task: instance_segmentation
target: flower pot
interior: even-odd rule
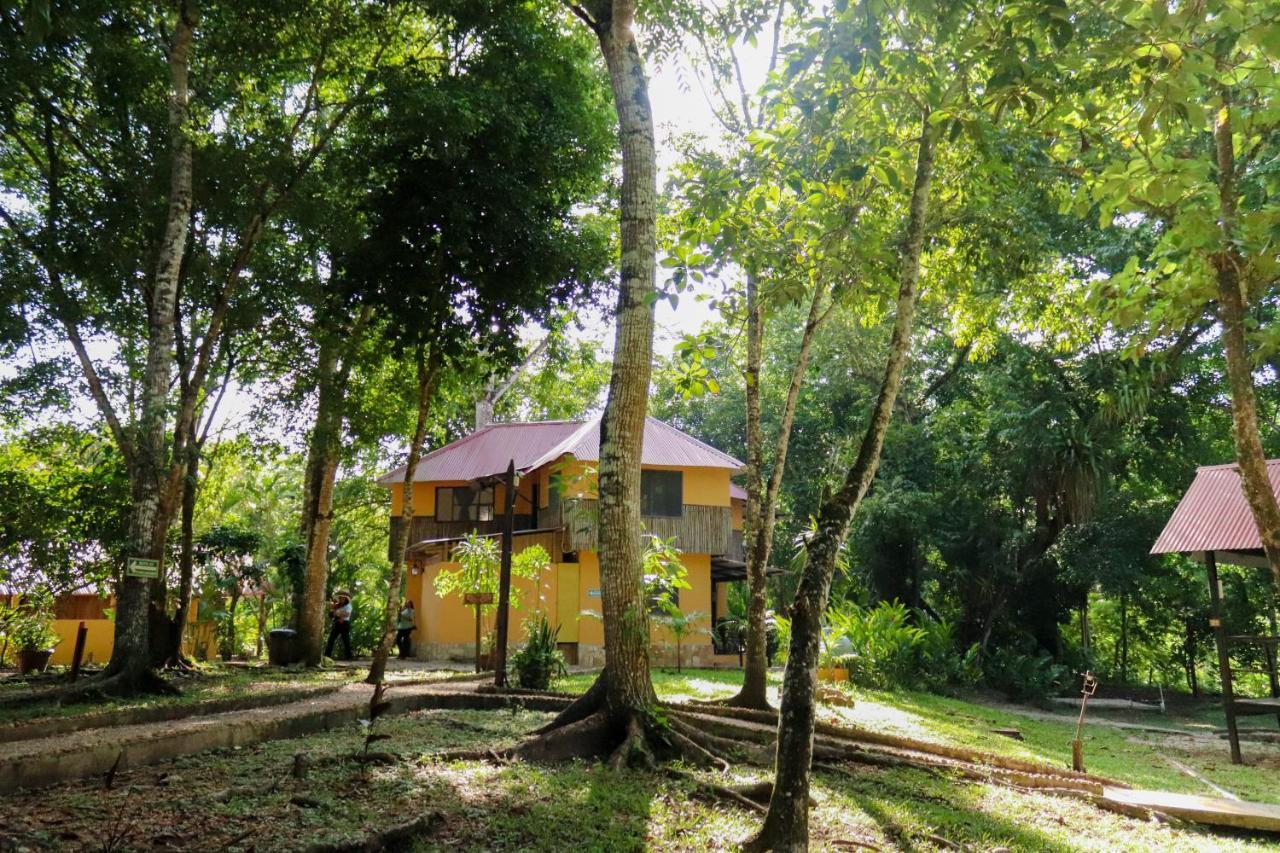
[[[44,672],[53,653],[53,649],[33,650],[24,649],[18,651],[17,659],[20,674],[24,675],[35,672]]]
[[[849,678],[849,670],[845,667],[834,666],[836,667],[820,667],[818,671],[818,677],[820,681],[837,682],[847,682]]]

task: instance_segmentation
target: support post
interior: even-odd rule
[[[494,653],[495,687],[506,687],[506,663],[509,628],[509,611],[514,525],[514,513],[516,482],[514,459],[511,459],[505,476],[504,495],[504,512],[501,545],[501,554],[498,607],[496,622],[496,638]]]
[[[1218,653],[1220,676],[1226,722],[1230,746],[1231,762],[1235,764],[1243,764],[1237,727],[1230,660],[1229,640],[1222,622],[1220,589],[1215,552],[1209,551],[1204,555],[1210,591],[1210,624],[1213,630]]]
[[[78,625],[70,674],[70,679],[73,683],[77,680],[81,667],[87,636],[87,627],[85,621],[81,620]]]
[[[481,664],[481,611],[482,605],[478,602],[474,605],[475,609],[475,668],[477,673],[483,672],[483,668]]]

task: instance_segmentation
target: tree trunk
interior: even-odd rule
[[[656,239],[656,154],[652,114],[643,62],[634,35],[634,1],[615,0],[597,4],[604,12],[596,15],[595,28],[610,78],[618,119],[622,167],[620,215],[621,256],[613,369],[600,429],[598,477],[599,552],[607,679],[606,704],[612,720],[626,724],[653,705],[655,698],[650,675],[649,611],[643,592],[643,556],[640,510],[641,456],[652,364],[654,319],[651,297],[654,292]]]
[[[306,666],[317,666],[321,662],[324,642],[325,616],[325,595],[328,578],[328,549],[332,526],[333,498],[340,455],[349,379],[357,357],[357,352],[373,316],[372,308],[364,307],[349,330],[343,327],[330,313],[329,322],[321,324],[329,330],[320,334],[320,345],[317,361],[317,413],[308,448],[308,455],[304,476],[302,534],[304,546],[304,564],[302,584],[295,615]]]
[[[767,549],[764,520],[763,445],[761,421],[760,381],[764,322],[755,273],[748,273],[746,283],[747,340],[744,379],[746,400],[747,498],[744,522],[745,555],[749,591],[743,687],[730,704],[754,708],[768,708],[767,689],[767,633],[765,616],[767,607]]]
[[[237,637],[235,620],[241,593],[237,592],[230,596],[227,613],[227,623],[225,635],[225,645],[222,655],[223,661],[230,661],[236,654],[236,641]]]
[[[388,656],[394,639],[401,602],[401,589],[413,516],[413,478],[423,450],[438,366],[433,351],[429,356],[419,348],[417,369],[418,386],[417,401],[417,417],[414,434],[411,439],[402,487],[402,502],[401,523],[397,529],[392,545],[393,562],[383,623],[382,637],[375,652],[366,683],[377,684],[383,680]]]
[[[183,492],[181,513],[181,536],[179,562],[179,588],[177,604],[175,609],[168,660],[175,665],[183,659],[182,647],[192,594],[194,567],[194,517],[199,473],[200,451],[194,439],[190,439],[186,448],[186,474]]]
[[[1120,608],[1121,624],[1119,650],[1119,668],[1121,683],[1128,684],[1127,670],[1128,656],[1128,627],[1127,594],[1121,592],[1120,601]]]
[[[180,6],[167,53],[171,80],[169,119],[171,154],[169,204],[148,299],[148,346],[131,479],[132,505],[129,527],[129,556],[153,559],[163,562],[165,539],[169,521],[163,499],[169,474],[166,456],[166,432],[170,382],[172,378],[178,280],[188,234],[192,196],[192,146],[189,130],[189,61],[197,13],[183,1]],[[113,654],[105,676],[118,678],[128,690],[140,687],[152,671],[151,636],[153,597],[150,587],[153,582],[125,574],[119,583]]]
[[[1090,651],[1092,638],[1089,611],[1089,591],[1087,588],[1083,593],[1080,608],[1081,640],[1082,647],[1086,654]]]
[[[1213,257],[1231,397],[1233,435],[1242,485],[1259,533],[1275,583],[1280,587],[1280,508],[1270,482],[1259,430],[1252,362],[1246,337],[1246,295],[1243,291],[1240,273],[1246,262],[1236,247],[1237,214],[1234,147],[1228,102],[1224,100],[1214,131],[1217,158],[1220,207],[1221,251]]]
[[[338,383],[337,344],[334,335],[324,334],[320,346],[317,365],[318,400],[316,418],[310,439],[304,481],[304,506],[302,530],[305,553],[301,601],[297,623],[304,664],[317,667],[321,661],[324,643],[325,615],[325,594],[328,577],[328,550],[332,521],[333,499],[339,453],[345,383]]]
[[[851,522],[876,473],[882,448],[909,353],[934,160],[935,131],[924,111],[914,181],[900,262],[897,310],[882,385],[857,456],[839,491],[822,505],[792,609],[792,632],[784,678],[776,753],[776,778],[765,821],[757,836],[746,844],[748,850],[806,850],[808,845],[808,809],[817,687],[816,672],[822,628],[822,616],[826,607],[834,569]]]
[[[760,379],[763,349],[764,319],[755,276],[747,275],[748,342],[745,375],[747,414],[747,447],[748,497],[744,523],[745,552],[749,590],[747,636],[744,664],[744,683],[738,694],[729,700],[730,705],[758,709],[769,709],[767,694],[767,567],[771,554],[777,515],[777,505],[785,472],[788,446],[813,340],[820,325],[827,315],[820,308],[825,288],[816,285],[801,340],[799,352],[792,373],[777,438],[774,461],[767,487],[763,481],[763,439],[761,429]]]

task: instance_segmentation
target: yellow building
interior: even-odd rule
[[[600,618],[600,570],[596,549],[594,469],[598,459],[599,418],[584,422],[563,421],[490,424],[423,457],[415,470],[407,597],[414,602],[419,630],[413,636],[419,658],[470,660],[474,656],[475,612],[458,596],[439,597],[433,583],[442,568],[458,568],[451,560],[453,547],[467,534],[500,535],[505,497],[502,477],[513,460],[519,476],[516,488],[514,554],[536,543],[550,553],[552,565],[539,581],[512,579],[524,606],[510,612],[511,644],[521,642],[524,617],[538,606],[559,626],[560,645],[571,664],[603,665],[603,632]],[[683,641],[682,658],[688,666],[739,665],[738,652],[713,641],[712,626],[725,619],[727,584],[743,580],[741,520],[744,494],[729,478],[743,467],[739,461],[654,418],[647,418],[642,459],[642,515],[646,533],[674,539],[688,573],[689,589],[679,590],[678,604],[683,613],[703,613],[694,633]],[[391,490],[391,530],[401,523],[401,491],[405,470],[402,466],[377,481]],[[654,663],[674,664],[675,646],[663,627],[653,626]]]
[[[60,595],[55,599],[53,629],[60,639],[49,662],[49,666],[71,666],[79,625],[83,622],[86,628],[86,640],[82,661],[86,665],[102,665],[109,662],[114,643],[115,624],[110,612],[115,606],[114,596],[104,597],[95,592],[81,592]],[[183,651],[189,658],[212,659],[216,651],[216,623],[211,620],[199,621],[197,616],[199,599],[194,597],[188,611],[188,625],[184,634]],[[22,601],[22,595],[0,596],[9,607],[17,607]],[[9,662],[16,650],[10,649]]]

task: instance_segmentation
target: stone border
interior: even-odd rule
[[[257,708],[189,722],[170,731],[129,733],[119,729],[117,733],[136,736],[106,740],[80,748],[30,753],[9,758],[0,757],[0,794],[20,788],[35,788],[103,774],[115,766],[119,773],[179,757],[211,750],[241,747],[267,741],[293,738],[350,725],[367,714],[368,696],[364,691],[357,697],[326,696],[303,705],[293,714],[269,714],[279,708]],[[553,712],[562,710],[570,701],[562,697],[496,694],[430,689],[448,681],[432,680],[413,693],[390,691],[391,713],[401,714],[424,709],[457,710],[499,710],[515,706],[533,710]]]
[[[292,703],[328,694],[340,690],[351,682],[341,682],[335,684],[289,689],[252,695],[210,699],[183,705],[177,703],[102,711],[90,711],[83,714],[29,719],[0,725],[0,744],[51,737],[96,728],[112,728],[121,726],[181,720],[189,717],[231,712]]]
[[[89,711],[83,714],[38,718],[0,724],[0,744],[40,739],[92,729],[175,721],[195,716],[202,716],[263,708],[303,701],[336,692],[356,682],[346,681],[327,684],[288,688],[283,690],[205,700],[184,705],[178,703],[103,711]],[[440,678],[408,678],[389,681],[390,686],[412,686],[425,684],[459,682],[492,677],[492,672],[477,673],[463,672]]]

